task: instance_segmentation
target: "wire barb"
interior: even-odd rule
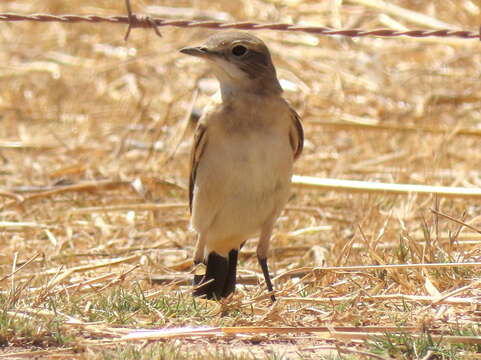
[[[124,36],[124,41],[127,41],[129,37],[132,27],[133,20],[133,16],[131,8],[130,0],[126,0],[126,5],[128,17],[129,22],[127,30],[125,35]]]
[[[123,40],[127,41],[133,27],[143,27],[152,28],[159,37],[162,37],[162,35],[158,29],[156,23],[151,17],[147,16],[138,16],[132,12],[131,3],[130,5],[130,0],[126,0],[127,17],[128,21],[128,27],[125,35]]]

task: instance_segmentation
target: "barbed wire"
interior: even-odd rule
[[[332,36],[337,35],[351,37],[365,37],[369,36],[386,37],[412,37],[416,38],[433,37],[447,37],[465,39],[481,39],[481,26],[479,32],[463,30],[438,29],[436,30],[414,30],[400,31],[389,29],[376,29],[372,30],[352,29],[344,29],[338,30],[327,27],[319,26],[303,26],[286,23],[275,23],[237,22],[206,21],[184,20],[168,20],[155,17],[133,14],[128,6],[128,16],[68,15],[40,14],[24,15],[12,13],[0,13],[0,22],[15,22],[26,21],[43,22],[84,23],[104,23],[125,24],[129,25],[125,38],[127,38],[132,28],[149,28],[154,29],[157,35],[161,35],[157,28],[169,26],[184,28],[205,28],[217,30],[231,29],[246,30],[270,30],[300,32],[326,36]]]

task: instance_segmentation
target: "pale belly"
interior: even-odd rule
[[[287,138],[274,138],[260,134],[251,134],[250,136],[234,137],[222,140],[216,143],[209,143],[206,147],[198,167],[194,192],[192,219],[192,226],[197,232],[206,236],[206,252],[215,251],[224,256],[232,249],[238,249],[242,242],[259,232],[264,225],[278,216],[288,198],[292,173],[293,156]]]

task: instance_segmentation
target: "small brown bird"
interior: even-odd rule
[[[194,275],[194,295],[220,299],[227,296],[235,290],[238,252],[246,240],[259,233],[257,255],[269,292],[273,291],[267,263],[269,242],[274,224],[287,202],[290,191],[293,162],[300,156],[303,146],[303,130],[300,118],[282,96],[282,90],[268,49],[262,40],[250,34],[241,32],[226,32],[213,35],[202,46],[182,48],[182,53],[208,60],[220,84],[220,91],[204,111],[196,129],[191,157],[189,196],[191,215],[191,225],[198,235],[194,258],[194,264],[206,264],[205,275]]]

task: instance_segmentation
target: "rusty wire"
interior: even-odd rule
[[[283,23],[270,23],[264,24],[253,22],[232,22],[228,23],[217,21],[168,20],[160,18],[148,16],[139,16],[133,13],[128,9],[129,13],[128,16],[109,16],[87,15],[63,15],[41,14],[24,15],[12,13],[0,13],[0,21],[7,22],[32,21],[41,22],[52,22],[75,23],[85,22],[90,23],[104,23],[125,24],[129,25],[126,35],[127,38],[132,28],[152,28],[160,37],[159,27],[171,26],[185,28],[207,28],[217,30],[231,29],[250,30],[272,30],[298,32],[303,32],[318,35],[330,36],[337,35],[351,37],[364,37],[368,36],[389,37],[413,37],[417,38],[432,37],[452,37],[464,39],[481,39],[481,29],[477,32],[473,31],[461,30],[440,29],[436,30],[418,30],[398,31],[390,29],[376,29],[372,30],[352,29],[346,29],[338,30],[326,27],[318,26],[301,26],[293,24]]]

